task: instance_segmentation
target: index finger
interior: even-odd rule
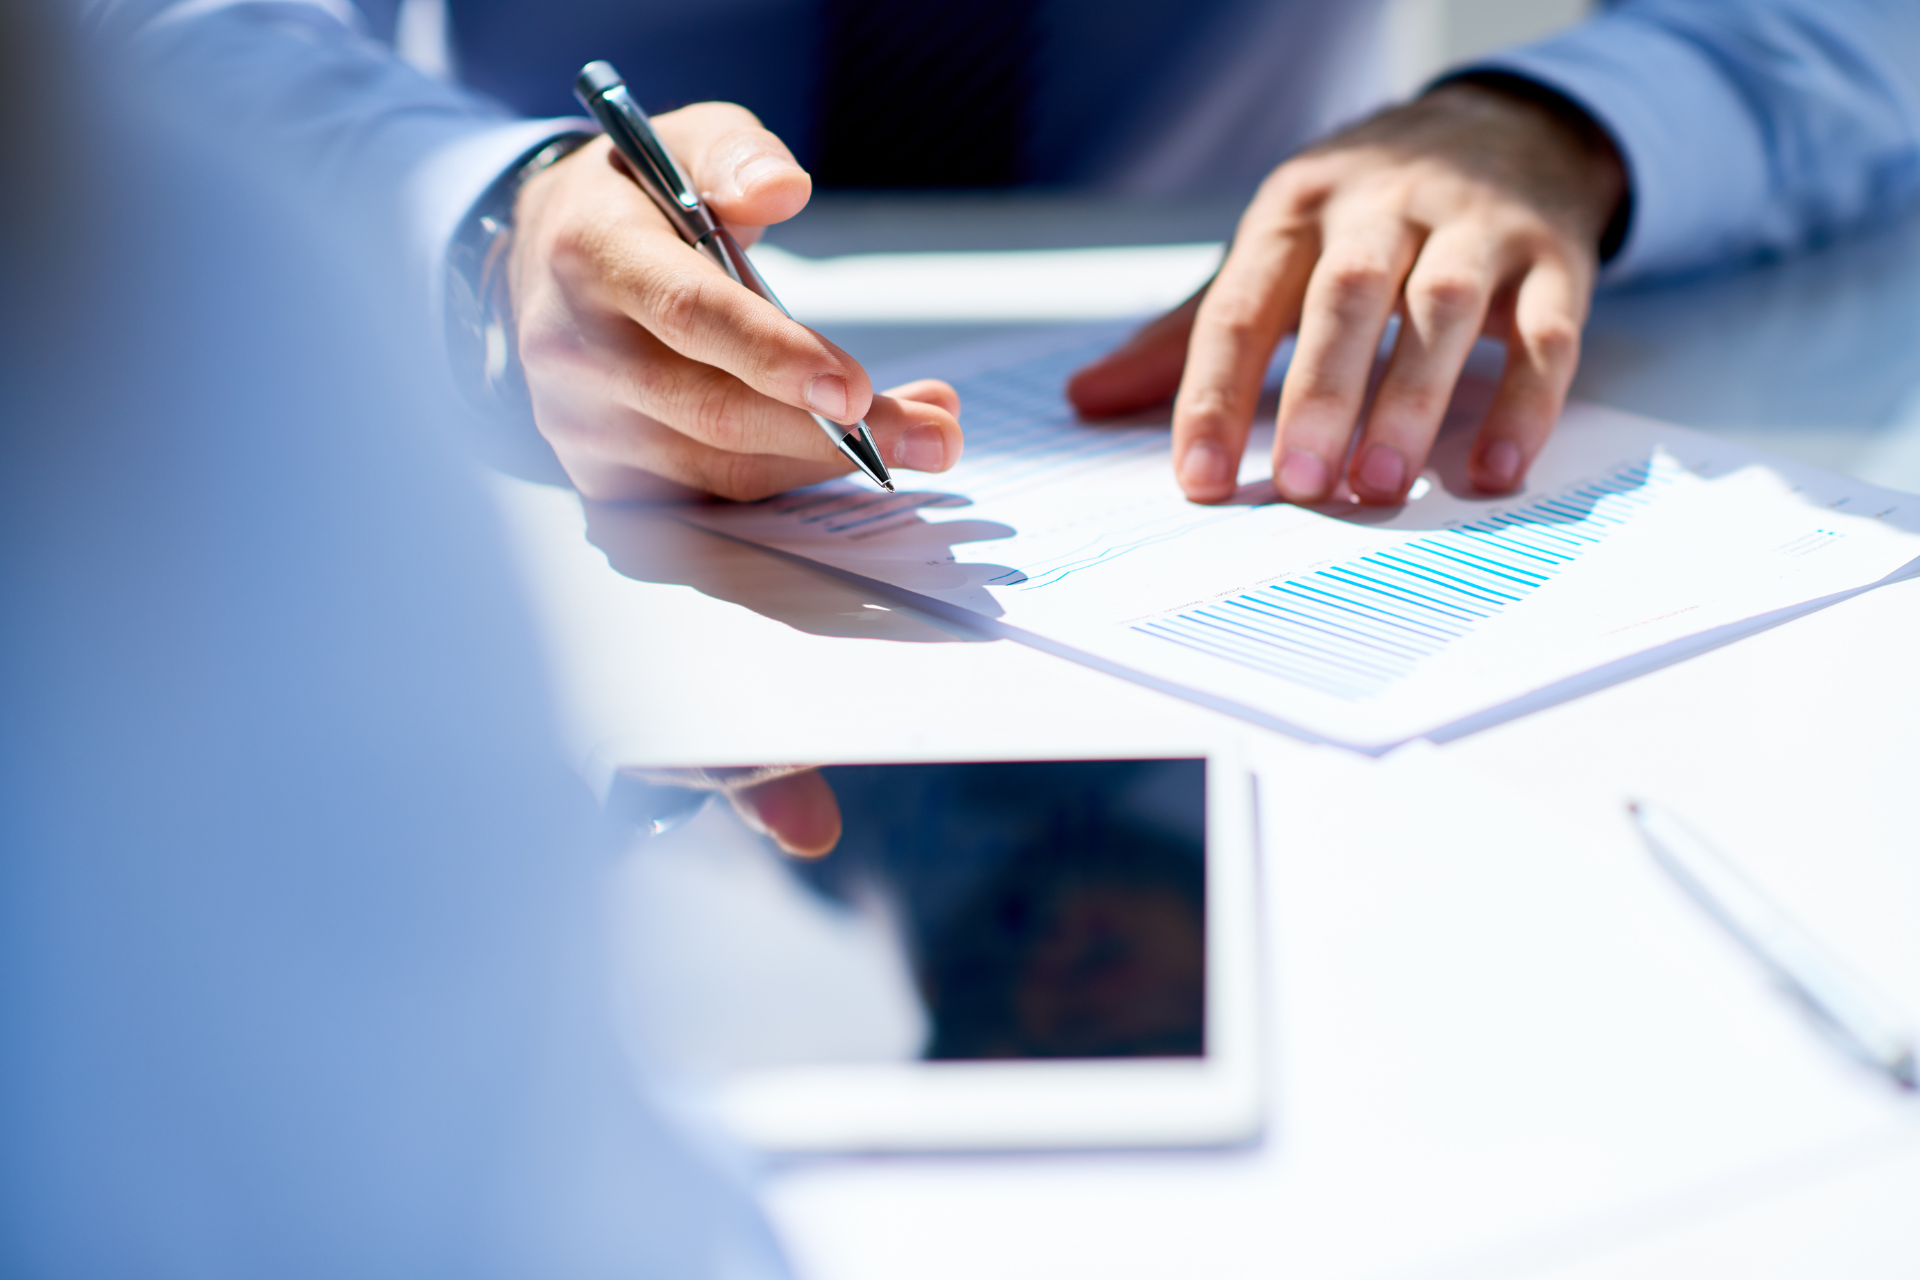
[[[1243,221],[1226,258],[1196,312],[1173,417],[1173,453],[1176,475],[1188,499],[1206,502],[1223,501],[1235,492],[1239,463],[1263,385],[1267,366],[1282,335],[1298,322],[1302,294],[1319,246],[1319,234],[1309,222],[1268,225],[1258,202]]]

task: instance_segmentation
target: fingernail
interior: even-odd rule
[[[934,426],[919,426],[908,430],[895,446],[893,460],[896,466],[916,471],[933,472],[943,470],[947,463],[947,453],[944,433]]]
[[[1396,450],[1386,446],[1376,445],[1368,449],[1362,460],[1357,477],[1362,487],[1377,495],[1399,495],[1405,483],[1406,464],[1402,455]]]
[[[744,195],[749,188],[762,178],[779,171],[796,167],[790,159],[770,154],[762,154],[749,159],[734,170],[734,182],[737,194]]]
[[[1500,488],[1512,488],[1519,480],[1522,463],[1521,453],[1516,444],[1509,440],[1496,440],[1487,450],[1483,458],[1483,467],[1489,478]]]
[[[837,422],[843,421],[847,415],[848,397],[847,386],[843,379],[834,375],[820,375],[809,381],[806,390],[806,402],[811,410]]]
[[[1325,463],[1317,456],[1304,450],[1290,449],[1284,453],[1278,476],[1278,486],[1283,496],[1291,500],[1316,500],[1324,495],[1328,487],[1328,472]]]
[[[1223,448],[1215,440],[1201,439],[1193,442],[1187,449],[1180,462],[1179,477],[1183,489],[1189,492],[1199,491],[1206,492],[1217,491],[1231,482],[1229,460]]]

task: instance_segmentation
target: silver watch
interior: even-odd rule
[[[523,185],[531,177],[599,136],[580,130],[545,140],[517,158],[479,197],[461,221],[449,249],[446,264],[444,310],[448,356],[456,386],[472,406],[492,415],[530,416],[531,406],[519,358],[506,266],[512,239],[514,204]]]

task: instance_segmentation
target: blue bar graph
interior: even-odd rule
[[[1395,546],[1134,627],[1134,631],[1351,702],[1373,698],[1491,618],[1521,603],[1639,512],[1678,472],[1678,464],[1657,456],[1525,507],[1416,537]]]

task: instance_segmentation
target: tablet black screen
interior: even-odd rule
[[[790,867],[814,892],[841,900],[876,890],[891,902],[930,1029],[922,1056],[932,1060],[1198,1056],[1205,1052],[1205,760],[1164,759],[831,766],[822,770],[842,808],[843,834],[833,853]]]

